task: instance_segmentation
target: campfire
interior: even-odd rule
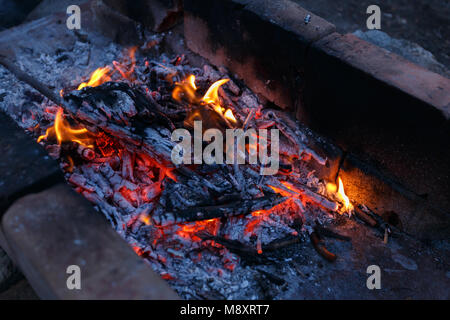
[[[0,62],[0,110],[3,126],[0,206],[2,218],[0,246],[16,264],[40,298],[169,298],[177,296],[186,299],[372,299],[445,297],[448,259],[448,153],[444,148],[448,131],[448,80],[350,34],[341,34],[338,27],[291,1],[176,1],[148,0],[137,3],[102,0],[80,4],[81,28],[72,29],[64,22],[72,16],[64,11],[47,15],[48,10],[36,10],[43,18],[1,32]],[[66,290],[66,265],[80,266],[83,291]],[[43,8],[53,7],[48,1],[42,1]]]
[[[60,90],[61,105],[46,99],[22,123],[60,164],[67,181],[102,213],[115,229],[133,248],[136,253],[144,259],[185,298],[208,297],[243,298],[257,298],[251,285],[259,274],[276,283],[280,279],[259,267],[279,264],[277,252],[309,238],[317,253],[330,262],[338,257],[324,246],[319,230],[331,232],[326,226],[338,216],[349,216],[354,212],[367,221],[373,221],[365,206],[353,206],[345,193],[341,178],[336,182],[319,180],[313,171],[307,169],[306,162],[313,160],[324,167],[328,160],[311,148],[306,129],[284,112],[263,103],[247,88],[223,69],[218,70],[208,64],[200,68],[192,67],[184,55],[169,58],[163,54],[151,60],[140,48],[133,47],[111,64],[94,70],[86,79],[76,79]],[[235,143],[222,152],[232,154],[232,161],[225,163],[205,163],[189,158],[187,163],[174,164],[172,154],[177,142],[172,139],[172,131],[182,129],[191,134],[199,121],[202,125],[200,133],[206,134],[211,128],[223,133],[227,130],[249,132],[241,144]],[[262,174],[270,156],[255,162],[249,161],[252,155],[267,153],[276,142],[279,164],[275,174]],[[277,129],[279,140],[260,132],[267,129]],[[223,286],[234,281],[245,286]],[[200,139],[200,149],[207,144]]]

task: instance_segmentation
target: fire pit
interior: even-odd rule
[[[187,299],[267,299],[337,297],[353,296],[336,288],[346,282],[346,277],[330,278],[329,273],[347,273],[357,266],[364,271],[355,277],[368,298],[370,292],[365,286],[366,268],[373,264],[385,264],[389,258],[413,273],[427,257],[441,257],[440,252],[420,244],[398,213],[387,210],[382,214],[364,197],[350,198],[346,193],[346,182],[358,179],[351,172],[358,168],[330,137],[321,136],[296,119],[286,106],[294,87],[282,88],[280,96],[272,94],[280,83],[275,81],[268,94],[259,89],[259,81],[246,81],[260,75],[241,76],[237,57],[232,63],[219,64],[217,59],[205,53],[210,62],[184,46],[183,39],[198,21],[195,1],[186,1],[185,31],[180,25],[165,33],[144,31],[134,34],[134,26],[129,19],[105,6],[86,5],[97,10],[96,16],[121,17],[130,27],[128,33],[137,37],[106,45],[105,36],[90,32],[97,26],[88,26],[86,34],[76,31],[72,50],[58,49],[50,54],[41,54],[38,61],[26,58],[35,54],[26,50],[15,51],[15,63],[6,53],[0,60],[3,65],[2,78],[12,87],[19,82],[10,72],[35,89],[21,88],[6,96],[1,108],[58,162],[66,181],[101,213],[113,228],[151,268],[170,284],[180,297]],[[167,15],[155,29],[171,28],[181,16],[178,6],[167,11]],[[198,41],[209,42],[203,46],[215,45],[205,38],[189,38],[192,49],[202,54]],[[380,295],[385,298],[412,295],[396,291],[395,286],[388,292]],[[377,185],[369,168],[360,175]],[[397,282],[396,269],[390,268],[388,279],[393,274]],[[424,286],[425,277],[418,282],[417,287]],[[409,251],[418,245],[417,253]],[[349,187],[354,192],[354,181]],[[427,263],[425,268],[435,268]]]

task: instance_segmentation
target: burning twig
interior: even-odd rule
[[[328,199],[321,195],[310,190],[307,186],[303,186],[298,184],[292,185],[294,184],[282,183],[277,179],[270,177],[270,181],[266,183],[272,187],[275,191],[283,193],[288,193],[295,196],[303,195],[309,200],[327,209],[332,211],[336,211],[338,207],[336,203]]]
[[[284,119],[285,116],[278,113],[273,110],[270,110],[263,115],[268,119],[273,119],[277,128],[289,139],[298,150],[298,155],[300,156],[304,153],[308,154],[316,160],[319,164],[324,165],[326,164],[326,160],[315,151],[306,145],[307,140],[306,136],[299,131],[295,131],[286,123],[290,123]],[[283,119],[280,118],[283,117]]]
[[[378,226],[378,222],[371,217],[356,206],[355,205],[354,212],[355,214],[357,218],[358,218],[364,222],[368,225],[372,227],[376,227]]]

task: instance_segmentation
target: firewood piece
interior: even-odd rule
[[[77,149],[78,154],[85,160],[90,161],[92,161],[96,156],[95,152],[92,148],[84,147],[83,145],[79,145]]]
[[[83,191],[82,193],[85,198],[92,203],[98,206],[104,214],[104,215],[109,222],[110,222],[112,226],[120,226],[124,224],[123,218],[122,214],[118,211],[116,207],[111,205],[104,201],[104,199],[102,198],[97,194],[95,192]]]
[[[332,230],[324,227],[318,224],[316,224],[316,225],[314,228],[317,233],[323,236],[337,239],[347,241],[351,241],[351,238],[347,236],[339,234]]]
[[[119,192],[115,192],[113,195],[113,201],[118,207],[122,209],[128,214],[132,214],[137,209]]]
[[[269,252],[278,250],[297,243],[301,242],[301,240],[299,236],[294,236],[290,235],[284,238],[275,240],[266,245],[262,245],[262,251],[265,252]]]
[[[274,110],[269,110],[264,113],[265,117],[269,119],[274,119],[276,127],[281,131],[283,135],[291,141],[298,149],[298,153],[299,157],[303,153],[309,154],[312,157],[321,165],[325,165],[327,159],[321,156],[314,150],[305,144],[309,141],[304,134],[300,130],[294,131],[294,128],[297,126],[293,123],[291,124],[292,120],[288,120],[286,116],[282,113],[277,112]]]
[[[122,177],[135,183],[134,178],[134,162],[135,154],[127,151],[124,151],[122,155]]]
[[[332,211],[336,211],[338,207],[336,203],[313,191],[312,191],[307,187],[302,185],[296,184],[294,186],[296,190],[290,190],[285,186],[277,179],[273,177],[265,176],[269,181],[266,184],[281,189],[293,195],[302,195],[306,196],[307,200],[315,203],[327,209]],[[248,168],[247,173],[256,174],[253,170],[249,169]]]
[[[309,199],[327,209],[332,211],[336,211],[338,207],[338,206],[335,202],[331,201],[324,197],[305,188],[302,191]]]
[[[334,262],[337,258],[337,256],[329,251],[327,249],[323,244],[320,239],[318,235],[315,231],[314,231],[310,233],[310,239],[313,246],[318,253],[329,262]]]
[[[169,118],[164,113],[157,110],[147,96],[136,86],[130,86],[124,82],[107,82],[99,86],[93,87],[86,87],[81,90],[74,90],[64,94],[65,108],[77,118],[85,114],[84,120],[98,125],[103,128],[111,123],[117,123],[126,126],[132,125],[134,129],[145,128],[149,123],[162,125],[173,131],[175,127]]]
[[[197,234],[203,241],[212,240],[226,247],[229,251],[238,255],[248,263],[252,263],[261,264],[267,263],[270,261],[263,255],[258,253],[256,249],[245,244],[237,240],[233,240],[222,238],[224,237],[213,236],[206,233],[201,233]]]
[[[238,193],[234,193],[230,194],[224,194],[219,196],[216,200],[217,204],[224,204],[231,201],[236,201],[240,199],[241,199],[241,195]]]
[[[143,200],[144,200],[148,202],[152,201],[161,194],[161,183],[157,182],[155,182],[142,188],[141,192]]]
[[[379,215],[375,213],[369,208],[366,206],[364,206],[367,211],[367,215],[371,218],[377,223],[375,227],[384,235],[386,228],[389,235],[389,236],[393,236],[395,237],[401,235],[399,234],[404,234],[403,231],[387,222]]]
[[[208,180],[204,178],[200,175],[198,174],[194,171],[184,166],[179,166],[181,167],[177,167],[177,171],[187,177],[202,182],[203,185],[209,189],[213,190],[219,193],[220,194],[226,191],[226,188],[222,188],[218,186],[215,185]]]
[[[113,192],[114,192],[112,187],[110,184],[109,180],[105,179],[102,174],[100,174],[96,173],[92,167],[88,166],[83,166],[82,169],[84,175],[89,177],[90,180],[99,188],[106,199],[108,199],[113,196]]]
[[[171,156],[172,150],[175,145],[175,143],[168,138],[163,137],[159,131],[154,128],[147,128],[143,131],[145,132],[145,137],[143,141],[141,149],[145,152],[160,164],[167,168],[173,168],[174,164],[172,161]]]
[[[240,104],[246,105],[248,109],[253,109],[257,110],[260,105],[256,97],[249,89],[245,89],[242,93],[239,99],[240,100]]]
[[[376,227],[378,226],[378,222],[360,209],[356,206],[354,208],[354,212],[357,218],[358,218],[367,224],[372,227]]]
[[[285,200],[286,199],[278,195],[266,195],[262,197],[254,199],[244,199],[239,201],[235,201],[224,204],[218,205],[188,208],[183,210],[168,212],[170,211],[161,210],[159,215],[155,212],[152,218],[156,225],[160,225],[165,226],[177,223],[205,220],[216,218],[235,216],[242,215],[246,215],[258,210],[263,210],[271,208]]]
[[[94,193],[95,189],[92,185],[91,186],[84,176],[81,175],[76,173],[73,173],[68,180],[69,182],[70,183],[83,189]]]

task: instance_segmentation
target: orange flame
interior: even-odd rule
[[[208,104],[212,105],[215,111],[226,119],[233,123],[237,122],[235,117],[231,109],[226,109],[221,106],[220,101],[218,94],[218,91],[221,86],[229,81],[229,79],[222,79],[215,82],[209,87],[207,91],[202,98],[199,99],[196,94],[197,88],[195,84],[195,75],[190,75],[181,82],[175,83],[175,88],[172,93],[172,97],[177,101],[181,101],[183,97],[190,103],[195,103]]]
[[[89,148],[93,148],[93,139],[90,133],[86,128],[76,129],[72,128],[68,122],[64,119],[63,114],[63,109],[59,107],[55,118],[54,125],[46,130],[46,134],[38,137],[37,142],[39,142],[50,137],[56,137],[59,145],[63,142],[73,141],[81,145]]]
[[[197,97],[196,96],[196,92],[197,88],[195,84],[195,77],[194,75],[190,75],[185,79],[181,82],[177,82],[175,83],[175,87],[172,93],[172,97],[177,101],[181,101],[183,97],[187,99],[190,103],[197,103],[198,101]]]
[[[221,86],[229,81],[229,79],[222,79],[213,83],[209,88],[201,100],[203,102],[207,104],[212,104],[216,112],[223,114],[224,110],[225,109],[221,107],[220,102],[218,95],[218,91]]]
[[[84,82],[79,85],[77,89],[78,90],[80,90],[85,87],[95,87],[100,85],[106,82],[111,80],[110,76],[107,74],[112,70],[108,67],[103,67],[105,68],[99,68],[97,69],[92,73],[88,82]]]
[[[220,221],[218,218],[214,218],[208,220],[192,222],[192,223],[181,224],[177,225],[181,228],[175,232],[180,236],[186,239],[189,239],[195,242],[201,241],[201,239],[195,234],[201,231],[206,231],[212,235],[216,235],[220,226]]]

